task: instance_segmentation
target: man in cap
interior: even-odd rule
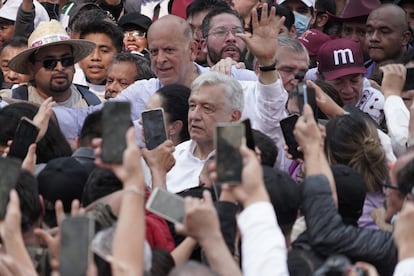
[[[97,104],[101,101],[92,93],[83,87],[72,85],[73,76],[75,71],[74,64],[87,56],[95,47],[95,43],[84,40],[71,40],[59,22],[52,20],[53,21],[40,23],[30,36],[28,40],[28,49],[22,52],[9,61],[9,66],[13,71],[24,74],[29,74],[33,77],[33,81],[27,86],[22,86],[12,90],[6,90],[4,96],[11,97],[16,99],[27,100],[39,104],[49,97],[52,97],[60,105],[67,107],[84,107],[91,105]]]
[[[364,112],[368,114],[379,124],[384,118],[383,108],[384,104],[384,98],[381,92],[369,86],[364,86],[364,75],[367,71],[364,65],[362,52],[359,44],[351,40],[345,39],[336,39],[327,42],[321,46],[317,55],[319,78],[326,81],[337,89],[344,104],[347,104],[355,106]]]
[[[368,49],[365,41],[366,27],[366,23],[369,13],[376,8],[381,4],[379,0],[350,0],[346,6],[342,15],[338,16],[329,13],[330,18],[335,21],[342,24],[340,31],[340,36],[354,41],[360,44],[361,49],[363,50],[364,60],[369,60]]]
[[[30,4],[22,3],[22,0],[8,0],[0,9],[0,45],[6,40],[11,38],[14,36],[18,36],[27,37],[40,22],[50,20],[46,10],[38,1],[34,1]],[[30,26],[27,26],[26,22],[30,22]]]
[[[121,27],[124,34],[124,47],[126,51],[130,51],[142,53],[148,55],[147,45],[147,41],[146,36],[149,28],[153,21],[148,17],[137,12],[129,13],[122,16],[118,22],[118,26]]]
[[[315,5],[315,0],[277,0],[277,4],[282,4],[287,6],[291,8],[294,14],[295,18],[295,24],[298,36],[305,32],[315,21],[316,16],[314,7]]]

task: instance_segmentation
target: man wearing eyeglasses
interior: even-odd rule
[[[84,40],[71,40],[59,22],[52,20],[53,21],[40,23],[30,36],[28,40],[28,49],[20,53],[9,61],[9,67],[14,71],[18,73],[31,75],[34,79],[29,82],[28,86],[21,86],[12,90],[5,90],[2,96],[16,99],[25,100],[39,104],[49,97],[53,97],[57,104],[67,107],[84,107],[99,104],[100,100],[91,92],[83,87],[73,85],[72,82],[75,70],[74,64],[87,56],[95,47],[95,43]]]
[[[218,62],[222,59],[229,57],[237,62],[244,62],[246,56],[247,50],[246,44],[236,35],[244,33],[243,20],[234,10],[224,8],[222,9],[215,9],[208,13],[205,17],[202,24],[202,30],[204,39],[202,41],[202,51],[207,54],[207,62],[210,67],[214,66]]]

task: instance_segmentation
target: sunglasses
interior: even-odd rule
[[[145,37],[146,33],[144,32],[138,31],[134,30],[136,31],[125,31],[124,33],[124,37],[129,37],[130,35],[136,37]]]
[[[52,70],[56,67],[58,62],[60,62],[63,67],[69,67],[74,65],[74,57],[72,56],[65,56],[67,57],[55,58],[46,58],[42,60],[36,60],[36,62],[42,62],[43,67],[47,70]]]

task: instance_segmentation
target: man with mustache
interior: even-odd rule
[[[229,57],[238,62],[244,62],[247,51],[246,43],[236,35],[244,32],[244,25],[243,20],[237,12],[229,8],[223,8],[221,9],[215,9],[208,13],[204,19],[202,25],[202,32],[204,38],[202,42],[202,51],[207,54],[207,62],[210,67],[213,66],[222,59]]]
[[[95,47],[95,43],[84,40],[70,39],[68,35],[60,23],[55,20],[51,20],[53,21],[40,23],[30,36],[28,40],[28,49],[20,53],[9,61],[9,67],[15,72],[32,76],[32,79],[27,86],[21,86],[15,89],[5,91],[1,96],[10,97],[15,99],[26,100],[39,104],[51,96],[58,105],[69,107],[85,107],[98,104],[100,101],[94,94],[84,87],[73,85],[72,82],[75,70],[74,64],[89,55]]]

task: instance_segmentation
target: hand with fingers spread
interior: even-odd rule
[[[400,96],[405,83],[406,75],[406,71],[407,73],[406,67],[402,64],[388,64],[379,68],[383,73],[383,79],[381,85],[381,91],[383,92],[385,99],[389,96],[393,95]]]
[[[262,12],[260,22],[258,19],[257,10],[255,7],[252,11],[252,26],[253,34],[249,34],[243,33],[237,35],[244,41],[251,51],[253,55],[257,58],[259,65],[264,66],[268,66],[274,63],[278,44],[277,40],[280,30],[283,25],[285,18],[283,17],[279,19],[275,17],[276,10],[274,6],[270,10],[270,14],[268,11],[268,5],[266,2],[262,7]]]
[[[57,225],[58,225],[56,229],[52,229],[44,230],[46,229],[36,228],[34,231],[35,235],[42,239],[47,246],[49,250],[51,257],[52,262],[54,265],[53,269],[58,271],[59,265],[60,243],[60,226],[65,218],[66,216],[63,205],[62,201],[58,200],[55,203],[55,210]],[[71,207],[71,211],[70,216],[83,216],[85,213],[85,211],[82,207],[81,209],[79,200],[76,199],[72,201]]]
[[[52,116],[53,111],[52,109],[56,104],[52,97],[49,97],[41,104],[37,113],[33,119],[33,123],[39,128],[39,132],[37,137],[36,142],[40,141],[44,136],[48,128],[49,121],[51,116]]]

